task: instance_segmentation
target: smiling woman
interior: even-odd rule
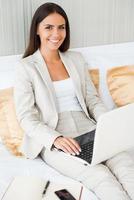
[[[91,132],[95,129],[96,123],[100,115],[106,112],[106,109],[101,101],[88,72],[87,65],[83,57],[80,53],[69,50],[70,38],[69,24],[67,16],[64,10],[59,5],[52,3],[45,3],[37,9],[33,17],[30,33],[30,39],[28,47],[16,71],[16,78],[14,90],[14,94],[17,117],[24,131],[24,138],[22,144],[22,149],[27,158],[33,159],[40,155],[43,160],[49,165],[65,175],[83,183],[89,190],[93,190],[100,199],[107,200],[128,200],[130,199],[128,195],[123,189],[120,183],[120,178],[118,175],[118,181],[106,165],[108,163],[96,165],[92,167],[86,162],[80,158],[76,159],[76,155],[80,154],[82,148],[75,138],[86,133],[91,135]],[[126,181],[123,185],[127,185],[128,193],[134,186],[134,181]],[[127,180],[134,174],[128,174]],[[115,163],[111,161],[109,167]],[[131,161],[131,157],[127,159]]]

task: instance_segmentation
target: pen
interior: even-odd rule
[[[79,199],[80,200],[81,200],[82,193],[83,189],[83,186],[81,186],[80,194]]]
[[[50,182],[51,181],[47,181],[47,182],[43,191],[43,194],[42,195],[44,196],[49,186]]]

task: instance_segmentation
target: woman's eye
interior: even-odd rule
[[[47,27],[45,27],[45,29],[49,29],[48,30],[53,28],[50,26]]]
[[[50,30],[54,29],[53,28],[52,26],[46,26],[45,29]],[[62,30],[66,29],[65,28],[65,26],[61,26],[57,29]]]
[[[58,28],[60,29],[65,29],[65,26],[61,26],[61,27]]]

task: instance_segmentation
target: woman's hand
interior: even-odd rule
[[[65,152],[66,153],[73,154],[71,155],[75,155],[77,154],[78,156],[81,151],[81,149],[77,141],[74,139],[73,138],[60,136],[61,137],[56,138],[54,142],[54,146],[58,149],[59,149]]]

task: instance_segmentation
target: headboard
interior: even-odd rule
[[[10,87],[14,86],[13,85],[14,75],[15,69],[17,66],[18,62],[21,58],[21,55],[13,55],[9,56],[1,56],[0,59],[0,89],[4,89]]]

